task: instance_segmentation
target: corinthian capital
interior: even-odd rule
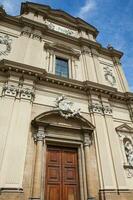
[[[43,126],[39,126],[36,134],[34,134],[34,140],[35,142],[42,141],[43,142],[45,138],[45,130]]]
[[[84,146],[91,146],[92,144],[92,133],[86,132],[84,134],[84,138],[83,142]]]

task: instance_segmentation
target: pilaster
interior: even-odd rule
[[[109,190],[112,189],[116,189],[116,181],[115,177],[114,168],[112,161],[111,153],[108,135],[107,134],[107,129],[105,121],[105,115],[111,115],[112,113],[112,109],[107,104],[103,105],[100,98],[99,97],[96,93],[92,93],[90,94],[89,105],[89,109],[91,116],[93,122],[96,128],[95,131],[95,136],[97,147],[98,164],[99,168],[100,180],[100,185],[101,189]]]
[[[88,196],[87,200],[93,200],[98,199],[99,183],[98,176],[98,172],[96,159],[96,155],[94,143],[94,139],[92,133],[87,130],[83,130],[84,140],[83,145],[84,143],[84,148],[85,162],[86,174],[87,186],[87,190]],[[94,186],[95,184],[95,188]]]
[[[95,82],[99,81],[97,79],[96,73],[97,73],[96,71],[94,62],[92,56],[91,49],[87,47],[84,47],[82,51],[83,58],[84,62],[84,66],[86,73],[86,80],[93,81],[91,82]]]
[[[45,174],[45,170],[42,165],[43,165],[43,149],[45,149],[46,148],[45,143],[45,135],[46,135],[44,127],[40,126],[39,126],[37,130],[37,132],[34,136],[34,140],[36,145],[36,154],[35,161],[34,176],[33,183],[32,198],[30,199],[34,200],[36,199],[40,200],[41,199],[42,189],[42,179],[41,181],[42,175],[42,167]]]
[[[7,124],[6,118],[5,121],[5,127],[7,127],[7,132],[5,140],[3,158],[2,156],[1,168],[0,177],[1,175],[0,184],[1,190],[5,190],[6,191],[10,190],[17,191],[20,189],[22,190],[22,186],[24,169],[25,160],[27,144],[28,133],[29,131],[30,119],[32,104],[34,98],[33,81],[27,81],[26,79],[22,82],[21,83],[18,76],[18,78],[11,76],[10,76],[9,80],[3,87],[3,93],[2,91],[3,98],[3,104],[9,109],[8,112],[10,119],[8,120],[9,124]],[[9,106],[7,106],[5,98],[11,99],[10,101],[13,105],[11,109]]]

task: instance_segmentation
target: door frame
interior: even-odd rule
[[[43,156],[42,163],[43,161],[42,176],[42,184],[41,182],[42,188],[42,195],[41,193],[42,200],[45,200],[45,196],[46,180],[46,159],[47,147],[48,145],[57,147],[61,147],[61,146],[69,148],[73,148],[73,147],[77,149],[78,157],[78,168],[79,184],[80,196],[80,200],[86,200],[87,198],[87,187],[86,178],[85,173],[86,175],[85,168],[85,164],[84,151],[82,142],[78,142],[63,140],[57,139],[55,140],[50,138],[46,138],[46,143],[45,147],[43,151]],[[56,141],[56,146],[55,144]]]

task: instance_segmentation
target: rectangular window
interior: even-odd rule
[[[56,58],[55,73],[55,74],[63,77],[67,77],[68,79],[69,75],[69,71],[68,60],[57,57]]]

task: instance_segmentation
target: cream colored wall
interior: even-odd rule
[[[62,54],[61,56],[69,59],[69,64],[70,78],[75,79],[80,81],[84,81],[88,80],[93,82],[102,84],[117,88],[119,91],[123,92],[128,91],[128,85],[122,70],[121,66],[116,66],[110,58],[106,56],[100,55],[96,50],[87,48],[87,50],[78,46],[71,44],[71,48],[81,53],[80,57],[78,58],[62,53],[44,48],[45,43],[48,42],[58,43],[62,43],[62,47],[65,46],[70,47],[70,44],[67,42],[52,38],[44,35],[43,36],[41,32],[34,30],[34,32],[31,28],[25,27],[21,29],[15,27],[11,25],[6,25],[4,28],[4,24],[0,26],[0,32],[3,34],[8,34],[12,40],[11,47],[12,47],[11,51],[12,52],[5,56],[0,56],[0,60],[4,58],[40,68],[46,69],[50,73],[55,73],[55,55]],[[114,85],[110,84],[105,78],[105,67],[112,69],[112,74],[115,78],[116,82]],[[37,38],[36,35],[42,38],[42,39]],[[29,16],[33,18],[32,14]],[[39,17],[38,20],[42,20]]]

